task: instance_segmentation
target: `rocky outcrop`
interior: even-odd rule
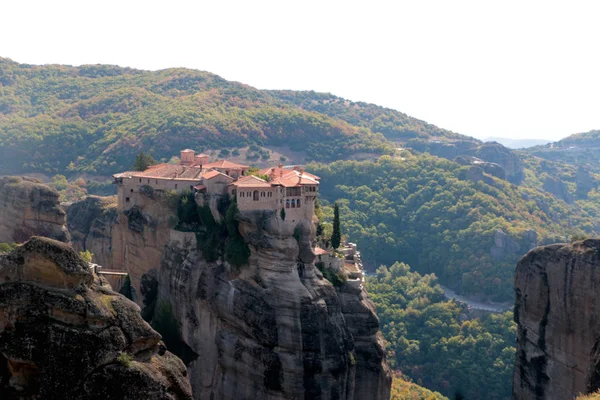
[[[504,170],[505,179],[514,184],[519,184],[524,178],[524,166],[523,162],[516,152],[503,146],[499,143],[493,142],[482,143],[474,139],[470,141],[466,140],[450,142],[434,141],[425,141],[421,139],[415,139],[407,141],[406,145],[419,151],[460,162],[473,157],[481,162],[488,164],[481,167],[488,173],[495,176],[500,177]]]
[[[522,254],[522,251],[530,250],[536,246],[538,239],[537,232],[533,230],[525,231],[520,238],[515,238],[498,229],[494,236],[494,243],[490,251],[491,256],[496,259],[501,259],[508,255],[514,255],[518,253]]]
[[[207,262],[207,257],[198,248],[196,234],[173,231],[163,256],[160,270],[156,272],[158,284],[158,297],[144,302],[159,307],[167,303],[180,323],[180,337],[188,364],[194,397],[198,399],[277,399],[300,398],[341,399],[389,399],[391,381],[389,369],[386,363],[378,319],[365,291],[345,286],[336,289],[323,277],[314,264],[314,257],[310,244],[315,231],[311,223],[305,222],[295,227],[269,212],[249,212],[239,215],[239,230],[251,251],[247,264],[236,269],[220,258],[214,262]]]
[[[34,237],[7,255],[0,255],[0,391],[3,399],[145,399],[191,399],[191,389],[184,364],[162,346],[160,335],[141,319],[139,307],[124,297],[112,291],[108,285],[92,272],[89,267],[70,246],[49,239]]]
[[[543,183],[543,189],[548,192],[552,194],[557,198],[564,201],[569,204],[572,204],[574,200],[572,195],[569,190],[566,184],[559,179],[551,176],[548,176]]]
[[[578,198],[583,199],[587,198],[589,192],[597,187],[597,184],[594,178],[587,169],[580,165],[577,170],[576,175],[576,194]]]
[[[17,177],[5,177],[0,179],[0,242],[21,243],[36,235],[49,237],[64,242],[69,242],[70,238],[65,223],[65,212],[60,206],[58,193],[53,189],[36,181]]]
[[[170,219],[174,217],[173,211],[169,209],[164,202],[156,200],[150,197],[144,198],[140,206],[133,207],[125,212],[119,212],[116,206],[114,197],[106,197],[90,196],[84,200],[72,204],[68,210],[67,220],[69,228],[72,233],[74,247],[78,250],[88,250],[94,254],[93,262],[99,264],[106,270],[124,270],[128,272],[134,292],[133,297],[141,307],[140,286],[142,276],[149,271],[160,267],[160,260],[165,246],[169,240],[171,224]]]
[[[506,172],[503,167],[498,164],[484,161],[476,157],[468,156],[457,156],[454,161],[462,165],[472,165],[480,167],[483,171],[490,175],[494,176],[500,179],[506,180]]]
[[[510,183],[519,184],[524,178],[524,167],[521,158],[513,151],[496,142],[489,142],[481,145],[476,149],[472,155],[481,159],[487,162],[498,164],[503,168],[506,174],[506,178]]]
[[[72,238],[72,245],[78,251],[83,251],[87,250],[94,254],[94,262],[107,269],[114,269],[112,251],[112,245],[113,229],[117,223],[118,215],[116,207],[117,200],[115,196],[106,197],[94,196],[90,196],[83,200],[72,204],[67,211],[67,226]]]
[[[531,399],[562,400],[574,398],[583,393],[590,393],[600,388],[600,300],[598,294],[600,287],[600,240],[588,240],[571,244],[559,244],[536,248],[521,259],[517,266],[515,278],[515,320],[518,324],[516,361],[514,370],[513,393],[515,399]]]

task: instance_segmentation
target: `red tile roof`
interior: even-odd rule
[[[199,179],[202,172],[201,168],[190,166],[167,164],[156,164],[143,171],[132,171],[125,173],[115,175],[115,177],[132,177],[149,178],[172,179],[183,179],[192,180]]]
[[[202,178],[208,180],[212,179],[218,176],[223,176],[229,179],[230,180],[234,180],[231,177],[216,170],[211,170],[207,172],[206,172],[201,175]]]
[[[247,169],[250,167],[248,166],[235,163],[225,160],[220,160],[206,164],[203,165],[203,168],[209,169],[213,168],[226,169]]]
[[[272,176],[276,178],[286,174],[291,173],[295,171],[300,172],[299,170],[295,170],[289,167],[282,167],[276,166],[278,167],[271,167],[260,170],[259,173],[263,175]],[[319,181],[320,177],[305,171],[304,170],[302,174]]]
[[[328,254],[330,253],[326,250],[319,247],[316,247],[314,250],[315,255],[323,255]]]
[[[308,176],[304,173],[301,174],[300,171],[292,170],[280,177],[275,178],[272,182],[272,184],[277,185],[281,185],[285,187],[292,187],[300,185],[319,185],[318,181]]]
[[[267,188],[271,187],[271,184],[260,178],[252,175],[242,177],[232,184],[237,187],[252,188]]]

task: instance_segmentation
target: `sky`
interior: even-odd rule
[[[0,55],[21,63],[38,64],[112,64],[150,70],[179,67],[203,70],[262,89],[288,89],[327,92],[355,101],[364,101],[395,109],[443,128],[480,138],[490,137],[559,139],[573,133],[600,129],[600,36],[597,29],[600,6],[599,1],[482,1],[444,0],[382,1],[282,0],[222,1],[52,0],[2,0],[0,32]]]

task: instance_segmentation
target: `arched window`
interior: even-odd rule
[[[259,191],[257,190],[255,190],[253,194],[253,199],[254,201],[258,201],[259,199]]]
[[[297,207],[300,208],[301,206],[301,199],[298,199],[297,202]]]
[[[291,208],[295,208],[295,199],[292,199],[291,202]]]
[[[288,198],[286,201],[286,208],[290,208],[290,201]]]

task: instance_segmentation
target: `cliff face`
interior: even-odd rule
[[[342,287],[338,291],[324,279],[314,264],[314,255],[310,247],[311,227],[308,222],[295,228],[284,223],[272,213],[254,212],[240,215],[240,230],[251,251],[249,262],[237,272],[228,264],[220,260],[210,263],[197,247],[194,234],[173,231],[162,258],[160,270],[150,273],[158,282],[157,305],[169,303],[177,320],[181,322],[181,340],[185,343],[194,395],[196,399],[273,399],[296,398],[347,399],[389,399],[391,378],[384,354],[378,318],[364,290]]]
[[[164,248],[169,239],[170,228],[169,221],[172,211],[168,210],[162,202],[156,201],[151,197],[147,197],[140,207],[135,207],[125,212],[119,212],[116,207],[114,197],[108,197],[90,196],[84,200],[69,206],[67,218],[69,229],[73,237],[73,247],[78,250],[88,250],[94,254],[93,261],[106,269],[126,270],[129,274],[138,304],[142,304],[139,296],[141,279],[142,275],[152,269],[158,269]]]
[[[45,185],[24,178],[10,177],[0,178],[0,242],[21,243],[36,235],[49,237],[67,243],[70,239],[65,223],[65,212],[60,206],[58,192]]]
[[[3,399],[145,399],[191,399],[191,389],[184,364],[175,356],[167,351],[160,341],[161,336],[142,320],[139,307],[124,297],[112,291],[106,283],[90,271],[89,267],[70,246],[49,239],[35,237],[5,256],[0,254],[0,389]]]
[[[516,301],[515,308],[515,320],[518,324],[517,351],[514,373],[513,392],[515,399],[571,399],[582,393],[589,393],[600,388],[600,295],[600,241],[591,239],[569,245],[554,245],[533,249],[517,265],[515,280]]]
[[[316,270],[310,242],[314,235],[312,224],[308,223],[295,229],[272,213],[253,212],[239,215],[239,230],[251,252],[248,263],[237,270],[220,258],[212,263],[199,247],[195,233],[170,230],[169,216],[173,214],[160,202],[149,198],[142,205],[114,215],[99,210],[102,200],[88,199],[85,204],[74,204],[69,210],[69,226],[74,228],[75,243],[83,243],[96,257],[112,267],[126,269],[129,273],[145,318],[149,319],[167,308],[179,326],[177,342],[169,345],[187,364],[195,399],[273,399],[296,398],[347,399],[389,399],[391,376],[385,359],[378,319],[374,307],[364,290],[346,285],[336,289]],[[217,207],[211,207],[212,215],[218,214]]]

